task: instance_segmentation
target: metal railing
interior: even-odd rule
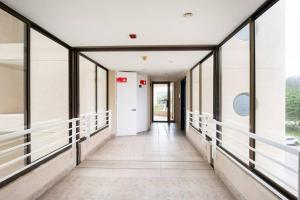
[[[271,140],[258,134],[254,134],[236,125],[231,124],[218,121],[212,118],[212,116],[199,114],[191,112],[187,112],[187,124],[204,138],[211,138],[212,148],[212,157],[215,158],[216,150],[220,150],[238,162],[243,162],[251,169],[261,172],[277,185],[300,199],[299,181],[300,179],[299,173],[300,161],[300,150],[286,145],[282,143]],[[256,147],[250,146],[249,138],[255,141]],[[253,152],[256,156],[251,157],[249,152]],[[197,127],[193,126],[197,123]]]
[[[83,136],[88,139],[94,134],[106,128],[111,126],[111,110],[99,113],[91,113],[83,115],[81,117],[63,121],[59,120],[53,120],[37,124],[29,129],[11,132],[5,132],[0,134],[0,183],[3,183],[12,178],[36,165],[43,163],[46,160],[50,159],[55,155],[70,148],[76,148],[75,144],[81,140]],[[74,155],[74,166],[76,162],[76,155]]]

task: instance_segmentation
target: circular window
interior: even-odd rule
[[[238,95],[234,98],[233,107],[234,111],[239,115],[242,116],[249,116],[250,108],[250,98],[248,93],[242,93]]]

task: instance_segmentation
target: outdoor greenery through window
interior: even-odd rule
[[[168,121],[168,85],[167,83],[163,83],[161,84],[153,84],[153,120],[156,121]]]
[[[300,59],[299,61],[300,30],[298,25],[300,4],[300,1],[281,0],[255,21],[256,62],[256,134],[286,145],[300,148],[299,144],[300,134]],[[258,154],[256,154],[257,169],[266,175],[272,178],[275,173],[280,179],[273,179],[291,192],[295,194],[298,180],[294,173],[286,169],[271,162]],[[256,142],[256,149],[265,153],[272,157],[276,156],[276,160],[284,163],[294,169],[298,169],[298,159],[297,157],[266,145],[260,142]],[[283,184],[281,180],[285,181]]]

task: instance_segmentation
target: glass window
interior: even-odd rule
[[[174,121],[175,120],[174,111],[175,107],[174,102],[175,104],[174,97],[175,97],[174,94],[175,96],[174,91],[174,82],[171,82],[170,85],[170,101],[169,99],[170,103],[170,121]]]
[[[24,56],[24,23],[4,11],[0,9],[0,27],[1,25],[0,34],[0,95],[0,135],[24,128]],[[1,155],[0,161],[0,165],[6,162],[24,154],[24,149],[22,148],[7,154]],[[5,141],[0,143],[0,151],[24,143],[24,137],[22,136],[16,140],[10,141]],[[16,170],[24,165],[24,161],[22,160],[13,164],[6,168],[0,170],[0,178]]]
[[[39,123],[52,120],[63,121],[69,119],[69,82],[68,78],[69,76],[68,49],[59,44],[33,29],[30,30],[31,40],[30,79],[31,123],[31,127],[35,127]],[[65,124],[60,127],[54,128],[56,129],[47,130],[47,133],[35,134],[37,133],[31,134],[32,145],[30,150],[35,151],[49,145],[49,148],[44,148],[44,150],[32,155],[32,160],[37,159],[46,154],[68,143],[69,132],[67,130],[69,124]]]
[[[194,123],[193,121],[193,126],[197,129],[199,129],[199,117],[200,95],[199,97],[200,89],[200,82],[199,78],[200,72],[200,67],[199,65],[193,69],[192,72],[192,111],[195,115],[193,117]]]
[[[96,66],[95,64],[84,57],[83,56],[79,56],[79,64],[80,78],[79,83],[80,103],[80,116],[86,115],[87,114],[96,113]],[[92,125],[91,125],[90,129],[90,133],[94,132],[96,127]],[[91,119],[94,125],[95,120],[96,119]],[[102,87],[101,85],[100,88]]]
[[[201,94],[202,92],[201,101],[201,106],[202,114],[206,115],[212,118],[213,118],[213,99],[214,93],[213,95],[214,89],[213,91],[213,86],[214,74],[213,76],[214,69],[213,56],[211,56],[201,64]],[[211,130],[207,133],[210,134]]]
[[[242,116],[235,112],[234,106],[235,98],[239,95],[243,93],[249,93],[250,83],[249,85],[250,77],[250,60],[249,25],[247,25],[226,43],[222,46],[221,51],[221,59],[222,81],[222,120],[223,122],[234,126],[246,131],[249,131],[249,116]],[[241,135],[230,129],[223,127],[222,130],[223,134],[222,138],[224,142],[222,145],[241,160],[248,164],[248,150],[249,138]],[[234,139],[237,138],[239,142]]]
[[[98,120],[98,124],[99,128],[105,125],[106,124],[105,121],[104,117],[102,117],[102,112],[103,113],[107,111],[107,71],[101,68],[102,67],[97,67],[97,111],[101,116],[102,118]]]
[[[300,6],[300,1],[290,1],[282,0],[277,3],[259,18],[255,22],[256,32],[256,134],[281,143],[299,148],[298,141],[300,138],[300,65],[299,54],[300,38],[299,40],[300,30],[298,25],[300,16],[299,12]],[[291,192],[296,194],[297,182],[297,174],[296,174],[257,154],[256,157],[258,164],[256,168],[277,182],[281,184]],[[296,170],[298,169],[298,161],[296,157],[256,141],[256,148],[260,151],[272,157]],[[279,179],[274,177],[275,174]],[[281,180],[286,182],[285,184]]]
[[[160,84],[153,84],[153,121],[168,121],[168,85],[167,83],[165,83]]]

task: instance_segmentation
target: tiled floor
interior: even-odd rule
[[[151,131],[140,134],[138,136],[118,137],[110,141],[77,167],[65,178],[40,198],[46,200],[64,200],[68,199],[77,200],[81,199],[90,200],[147,200],[191,200],[198,199],[209,200],[213,199],[220,200],[234,199],[232,195],[214,173],[212,169],[201,157],[188,141],[181,131],[177,130],[175,124],[159,123],[153,123]]]

